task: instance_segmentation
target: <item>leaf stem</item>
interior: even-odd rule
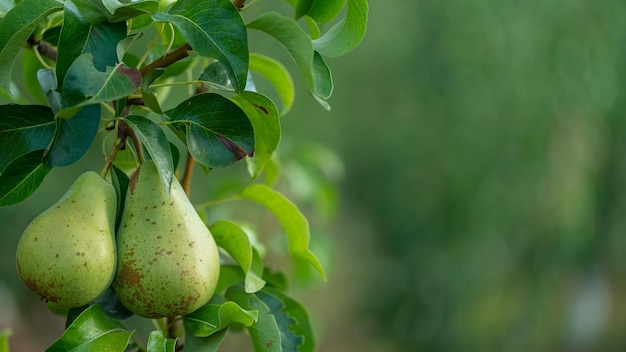
[[[156,35],[149,45],[148,47],[139,61],[136,67],[140,68],[143,63],[147,58],[151,51],[151,50],[156,44],[165,26],[165,23],[162,23]]]
[[[189,54],[188,51],[192,50],[191,46],[187,43],[178,48],[173,51],[162,56],[146,66],[141,69],[142,76],[144,76],[150,71],[157,68],[164,68],[190,55]]]

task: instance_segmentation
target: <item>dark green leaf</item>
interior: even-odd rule
[[[151,332],[150,332],[147,345],[147,352],[175,352],[177,338],[175,339],[166,338],[161,330],[156,330]]]
[[[95,300],[94,300],[93,304],[97,304],[101,308],[105,315],[116,319],[121,320],[128,318],[133,315],[119,300],[112,287],[109,287],[106,291]]]
[[[237,303],[243,308],[249,310],[254,310],[258,311],[258,321],[247,328],[252,340],[255,351],[260,352],[262,351],[277,352],[281,351],[281,336],[276,319],[266,304],[258,298],[255,294],[247,293],[239,286],[231,286],[226,293],[226,298]]]
[[[238,11],[230,0],[178,0],[167,13],[153,13],[153,20],[163,22],[171,22],[177,27],[192,47],[199,55],[216,59],[227,68],[238,92],[242,92],[246,86],[248,71],[248,47],[246,27]]]
[[[313,6],[316,1],[317,0],[294,0],[295,4],[295,11],[296,9],[295,18],[299,18],[307,14]]]
[[[58,118],[54,140],[44,156],[44,163],[49,166],[53,167],[70,165],[79,160],[87,151],[91,145],[97,133],[100,116],[100,105],[90,105],[82,108],[71,119]]]
[[[144,14],[158,11],[159,1],[155,0],[136,0],[131,2],[127,1],[122,2],[115,0],[73,0],[83,16],[89,23],[96,24],[106,21],[113,22],[120,22]]]
[[[10,92],[10,79],[13,66],[18,53],[36,28],[41,20],[53,12],[58,11],[63,7],[63,3],[53,0],[24,0],[11,9],[0,21],[0,88],[6,92]]]
[[[232,98],[246,114],[252,124],[254,131],[255,146],[252,158],[247,159],[248,163],[248,170],[253,180],[257,178],[271,158],[279,143],[281,134],[280,121],[277,109],[271,100],[261,94],[246,91],[240,95]]]
[[[329,22],[335,18],[341,11],[345,7],[346,0],[315,0],[314,3],[306,14],[318,22],[323,23]]]
[[[181,103],[174,109],[167,112],[173,125],[184,125],[186,129],[186,142],[190,153],[199,163],[209,167],[223,167],[228,166],[247,155],[251,155],[254,149],[254,133],[252,125],[244,112],[236,104],[220,95],[211,93],[196,95]]]
[[[86,351],[123,351],[128,344],[132,332],[125,329],[118,320],[106,316],[98,305],[92,305],[80,314],[65,331],[61,337],[45,350],[49,352]]]
[[[56,124],[52,112],[49,107],[36,105],[0,105],[0,144],[0,174],[11,161],[20,156],[33,151],[45,149],[49,144],[54,136]]]
[[[61,109],[62,105],[62,99],[61,95],[57,91],[57,82],[54,70],[50,69],[42,69],[37,72],[37,76],[38,80],[43,92],[47,99],[50,106],[55,114]]]
[[[124,118],[124,120],[133,130],[139,138],[153,161],[154,161],[166,191],[166,194],[169,195],[173,176],[174,176],[174,167],[169,142],[162,128],[152,121],[144,117],[136,115],[132,115]]]
[[[227,333],[227,329],[222,330],[211,335],[207,337],[195,337],[189,329],[185,329],[185,349],[189,351],[208,352],[216,352]]]
[[[18,203],[29,197],[41,184],[51,168],[41,163],[43,150],[37,150],[21,156],[11,162],[0,176],[0,206],[6,206]]]
[[[129,179],[126,173],[113,164],[111,167],[111,179],[112,183],[116,190],[117,200],[116,226],[116,230],[118,228],[122,218],[124,203],[129,182]]]
[[[335,57],[344,55],[351,51],[359,45],[365,35],[368,16],[368,5],[367,0],[348,0],[348,11],[346,17],[338,23],[334,25],[331,29],[319,38],[313,41],[315,50],[321,54],[327,56]]]
[[[310,352],[314,351],[315,345],[313,335],[313,331],[306,311],[301,304],[278,290],[266,288],[257,293],[257,297],[263,301],[269,308],[276,320],[281,334],[282,352]]]
[[[239,266],[229,265],[222,265],[220,269],[220,273],[215,293],[223,294],[227,288],[233,285],[241,283],[243,284],[244,278],[244,274]]]
[[[194,336],[201,337],[206,337],[224,329],[234,323],[238,323],[246,326],[250,326],[257,320],[258,312],[245,310],[236,303],[231,301],[228,301],[221,304],[208,304],[188,315],[184,316],[184,321],[186,330],[190,330]]]
[[[250,70],[260,74],[270,82],[276,90],[282,103],[282,108],[280,114],[282,117],[291,109],[295,96],[295,90],[292,78],[285,66],[277,60],[258,54],[250,54]]]
[[[245,291],[249,293],[257,292],[266,284],[262,278],[263,272],[263,264],[260,256],[257,251],[253,248],[246,233],[240,226],[233,222],[225,220],[219,220],[209,228],[218,246],[222,248],[238,263],[245,274]]]
[[[252,200],[262,205],[273,213],[282,226],[287,236],[289,252],[292,256],[305,261],[312,265],[320,274],[325,280],[326,278],[323,267],[313,252],[309,249],[310,231],[308,221],[302,214],[294,204],[281,194],[262,184],[254,184],[245,188],[239,195],[239,197]]]
[[[50,28],[46,29],[43,35],[42,40],[54,46],[58,46],[59,36],[60,36],[61,26],[57,26]]]
[[[226,91],[235,91],[230,78],[230,73],[226,67],[219,62],[214,62],[206,66],[198,79],[198,80],[206,83],[210,87],[214,89]]]
[[[146,106],[154,112],[158,114],[163,114],[160,104],[155,94],[149,87],[155,80],[165,73],[166,69],[160,68],[149,71],[143,78],[141,86],[142,96],[144,100]]]

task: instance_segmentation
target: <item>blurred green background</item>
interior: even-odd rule
[[[339,185],[340,202],[336,217],[314,244],[328,248],[329,282],[306,286],[297,295],[309,308],[318,330],[321,351],[626,351],[626,209],[626,158],[621,154],[626,146],[626,3],[620,1],[544,0],[427,0],[399,2],[371,0],[368,33],[360,48],[345,57],[327,60],[337,84],[328,114],[301,90],[293,110],[283,121],[285,141],[313,141],[334,151],[343,160],[345,173]],[[37,194],[18,206],[0,209],[0,244],[5,252],[0,258],[0,327],[11,325],[24,350],[37,350],[35,339],[45,346],[61,334],[62,320],[47,313],[20,285],[14,267],[14,252],[19,234],[33,217],[54,202],[85,167],[84,162],[52,172]]]

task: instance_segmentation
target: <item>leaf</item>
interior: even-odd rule
[[[305,261],[312,265],[320,274],[325,281],[326,277],[323,267],[313,252],[309,250],[310,233],[308,221],[302,214],[294,204],[281,194],[275,191],[263,184],[252,184],[244,189],[239,195],[240,198],[252,200],[260,204],[272,212],[282,226],[287,236],[289,252],[292,256]]]
[[[238,323],[246,326],[250,326],[257,320],[258,312],[253,310],[251,311],[245,310],[236,303],[231,301],[228,301],[221,304],[213,304],[209,303],[190,314],[184,317],[184,322],[186,330],[190,330],[195,337],[206,337],[225,329],[233,323]]]
[[[118,320],[106,316],[98,305],[92,305],[80,314],[64,332],[61,337],[45,350],[48,352],[87,351],[124,351],[130,339],[132,332],[125,329]]]
[[[91,54],[81,54],[69,68],[65,78],[63,93],[69,107],[60,110],[57,115],[64,118],[69,118],[77,110],[81,107],[124,98],[132,93],[141,86],[141,74],[136,68],[127,68],[122,62],[113,67],[107,67],[106,72],[101,72],[94,67]]]
[[[63,3],[53,0],[24,0],[11,9],[0,21],[0,89],[6,92],[10,92],[10,78],[14,63],[20,50],[26,42],[28,38],[34,31],[42,20],[51,13],[58,11],[63,7]]]
[[[252,158],[247,159],[249,173],[253,180],[257,178],[271,158],[279,143],[281,134],[280,121],[276,107],[270,99],[258,93],[249,92],[245,92],[240,95],[232,98],[245,113],[252,124],[254,131],[255,148]]]
[[[51,168],[42,164],[41,160],[43,151],[41,150],[35,150],[19,157],[13,160],[6,168],[0,176],[0,206],[6,206],[18,203],[29,197],[41,184]]]
[[[264,267],[261,258],[257,251],[253,248],[245,231],[238,225],[232,221],[220,220],[211,226],[210,230],[218,246],[222,248],[238,263],[245,274],[245,291],[249,293],[257,292],[265,285],[265,281],[262,279]]]
[[[232,164],[247,155],[251,155],[254,149],[254,133],[252,125],[244,112],[236,104],[220,95],[212,93],[204,93],[192,97],[181,103],[174,109],[166,112],[174,128],[185,125],[186,131],[186,141],[189,152],[199,163],[209,167],[224,167]]]
[[[322,23],[326,23],[334,19],[341,11],[345,7],[346,0],[315,0],[309,10],[306,14],[312,18],[316,21]]]
[[[246,27],[238,11],[230,0],[178,0],[167,13],[156,13],[152,15],[155,21],[164,22],[170,22],[176,26],[191,46],[199,55],[216,59],[226,67],[237,91],[241,92],[245,89],[248,72],[248,44]]]
[[[144,14],[158,11],[159,1],[155,0],[138,0],[121,2],[116,0],[73,0],[83,16],[89,23],[96,24],[106,21],[113,22],[121,22],[134,17]]]
[[[144,33],[145,32],[140,32],[135,34],[134,34],[127,37],[118,42],[116,48],[117,62],[122,62],[126,53],[131,46],[137,41],[143,37]]]
[[[38,70],[43,69],[43,66],[35,54],[33,50],[24,50],[22,53],[22,73],[21,77],[23,88],[20,86],[20,90],[24,89],[26,94],[23,95],[30,96],[30,100],[39,104],[47,104],[47,99],[39,83],[37,75]]]
[[[147,352],[175,352],[176,348],[176,343],[177,339],[166,338],[161,330],[157,330],[150,332],[147,345]]]
[[[207,337],[195,337],[189,329],[185,329],[185,349],[189,351],[210,352],[216,352],[227,333],[226,329],[222,330]]]
[[[129,182],[129,177],[120,169],[117,166],[113,165],[111,167],[111,181],[115,188],[117,197],[117,209],[115,227],[117,230],[122,218],[123,213],[124,201],[126,198],[126,194]]]
[[[44,163],[49,166],[53,167],[70,165],[79,160],[87,151],[93,142],[98,130],[100,115],[100,105],[90,105],[82,108],[71,119],[66,119],[60,118],[56,120],[57,124],[56,128],[55,137],[52,143],[44,156]]]
[[[332,94],[333,90],[333,84],[331,72],[321,56],[317,51],[314,52],[313,69],[313,74],[315,83],[313,95],[316,99],[326,110],[330,110],[330,106],[325,100],[330,98]]]
[[[277,352],[281,351],[281,334],[276,320],[267,305],[254,294],[245,292],[240,286],[231,286],[226,293],[226,298],[237,303],[243,308],[249,310],[254,310],[258,311],[258,318],[256,322],[247,328],[252,340],[255,351],[259,352],[263,351],[272,352]]]
[[[244,283],[245,275],[239,266],[229,265],[226,264],[221,266],[217,286],[215,292],[221,294],[225,292],[227,288],[235,284]]]
[[[57,91],[57,82],[54,70],[50,69],[41,69],[37,71],[37,76],[38,80],[43,92],[47,99],[50,106],[55,114],[61,109],[63,103],[61,95]]]
[[[20,156],[36,150],[41,150],[46,148],[54,136],[56,124],[52,112],[49,107],[37,105],[0,105],[0,144],[0,171],[1,173],[10,162]]]
[[[170,191],[174,170],[172,155],[169,142],[162,128],[152,121],[144,117],[136,115],[124,116],[124,120],[134,131],[146,149],[151,158],[155,163],[168,197]]]
[[[56,73],[59,87],[63,88],[66,74],[70,67],[79,56],[86,53],[92,54],[93,64],[96,69],[100,71],[105,71],[107,66],[113,66],[118,62],[117,47],[120,41],[127,37],[127,30],[125,22],[115,23],[105,22],[95,25],[86,22],[72,1],[67,1],[64,11],[64,20],[60,35]]]
[[[348,0],[348,11],[346,17],[336,24],[327,32],[319,38],[313,41],[315,50],[321,54],[327,56],[336,57],[344,55],[356,48],[360,43],[365,35],[368,17],[368,5],[367,0]]]
[[[154,91],[148,87],[158,78],[165,73],[166,69],[161,68],[151,70],[143,77],[141,87],[142,96],[144,100],[146,106],[154,112],[158,114],[163,114],[160,104],[158,100]]]
[[[4,329],[0,331],[0,352],[9,352],[9,344],[8,342],[10,338],[13,334],[13,331],[9,328],[4,328]]]
[[[134,314],[126,308],[119,300],[112,287],[108,287],[97,299],[92,302],[100,307],[104,314],[115,319],[120,320],[127,319]]]
[[[281,335],[282,352],[313,352],[315,347],[312,328],[309,321],[307,312],[300,303],[287,296],[280,291],[267,288],[256,294],[268,307],[275,318]]]
[[[283,116],[291,109],[295,98],[295,90],[292,78],[287,69],[280,62],[269,57],[254,53],[250,55],[250,71],[259,73],[271,83],[277,92],[282,104],[280,115]]]
[[[226,91],[235,91],[230,78],[230,74],[227,68],[219,62],[213,62],[205,67],[197,80],[204,82],[210,87],[214,89]]]

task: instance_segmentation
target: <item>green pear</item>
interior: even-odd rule
[[[89,171],[79,176],[60,200],[33,220],[24,231],[18,242],[16,257],[18,273],[27,288],[63,308],[71,308],[85,305],[97,298],[109,287],[115,274],[116,254],[114,230],[117,202],[116,192],[112,184],[93,171]]]
[[[145,161],[131,178],[127,193],[125,207],[117,237],[118,265],[113,287],[119,299],[129,310],[138,315],[149,318],[168,317],[188,314],[206,304],[213,295],[218,281],[220,265],[218,249],[210,232],[195,210],[179,182],[174,177],[168,198],[154,161]]]

